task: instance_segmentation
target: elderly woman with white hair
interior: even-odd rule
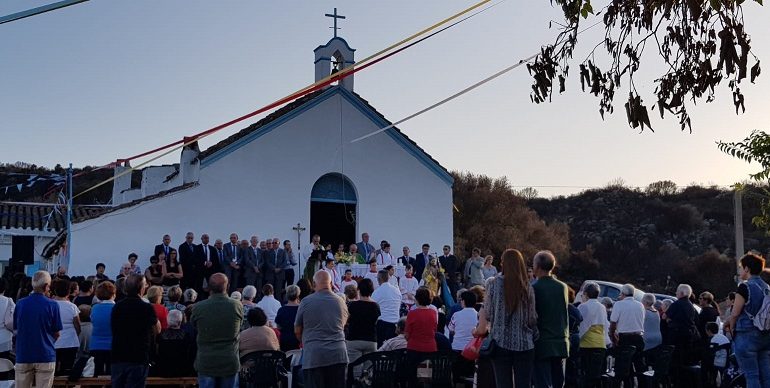
[[[662,338],[660,322],[660,316],[658,312],[654,307],[656,300],[655,295],[646,292],[642,298],[641,302],[643,305],[645,310],[644,329],[643,337],[645,346],[644,351],[652,350],[662,344]]]
[[[243,288],[241,302],[243,306],[243,316],[247,318],[248,311],[253,308],[257,306],[254,300],[257,294],[257,290],[255,286],[250,285]],[[241,331],[248,329],[250,325],[247,319],[243,319],[241,327]]]
[[[186,332],[180,328],[183,321],[183,313],[178,310],[173,310],[168,313],[167,321],[168,323],[168,328],[159,334],[157,340],[157,346],[158,350],[157,354],[156,365],[152,371],[152,375],[163,377],[181,377],[194,375],[192,368],[195,356],[195,339]]]
[[[189,306],[193,304],[197,301],[198,294],[193,288],[189,288],[184,291],[183,296],[183,301],[182,305]]]
[[[280,331],[280,336],[279,340],[280,348],[283,352],[299,348],[299,341],[294,332],[293,328],[300,300],[301,294],[300,286],[290,285],[286,289],[287,304],[278,309],[274,322]]]

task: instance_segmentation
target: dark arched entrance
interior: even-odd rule
[[[329,173],[319,178],[312,187],[311,196],[310,236],[317,234],[321,236],[321,243],[326,244],[331,244],[335,252],[339,243],[344,243],[348,246],[355,242],[357,211],[357,197],[355,189],[351,181],[341,173]]]

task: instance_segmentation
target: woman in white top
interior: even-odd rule
[[[274,290],[271,284],[267,284],[263,286],[263,296],[261,300],[255,306],[261,308],[266,315],[268,319],[269,326],[273,327],[274,325],[275,319],[277,312],[281,307],[281,303],[275,299],[274,294]]]
[[[67,375],[72,367],[80,344],[79,339],[80,327],[79,308],[68,300],[69,290],[69,280],[56,279],[52,284],[52,288],[53,298],[59,306],[61,320],[63,329],[60,331],[60,335],[54,344],[56,351],[56,375]]]
[[[9,359],[13,340],[13,318],[15,305],[12,299],[4,296],[4,294],[7,288],[7,282],[4,278],[0,278],[0,358]]]

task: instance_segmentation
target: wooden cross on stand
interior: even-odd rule
[[[330,17],[334,19],[334,23],[333,27],[328,27],[334,29],[334,36],[336,39],[337,35],[337,30],[342,28],[337,27],[337,19],[344,19],[347,17],[340,15],[337,14],[337,9],[335,6],[333,14],[325,14],[326,17]]]
[[[298,280],[302,275],[302,271],[301,266],[302,268],[301,253],[301,233],[306,230],[306,228],[301,226],[301,223],[299,223],[291,229],[297,232],[297,257],[299,265],[299,275]]]

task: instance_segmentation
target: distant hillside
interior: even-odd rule
[[[569,226],[571,252],[561,269],[563,276],[577,284],[588,278],[625,282],[630,281],[649,290],[672,293],[679,283],[689,283],[697,290],[709,289],[721,298],[734,287],[735,263],[733,193],[720,189],[694,186],[680,190],[656,190],[653,184],[650,189],[644,191],[618,187],[587,191],[577,195],[547,199],[536,198],[527,202],[546,222],[562,222]],[[743,213],[746,248],[766,253],[770,247],[770,237],[750,224],[751,217],[759,213],[759,201],[750,196],[743,199]]]

